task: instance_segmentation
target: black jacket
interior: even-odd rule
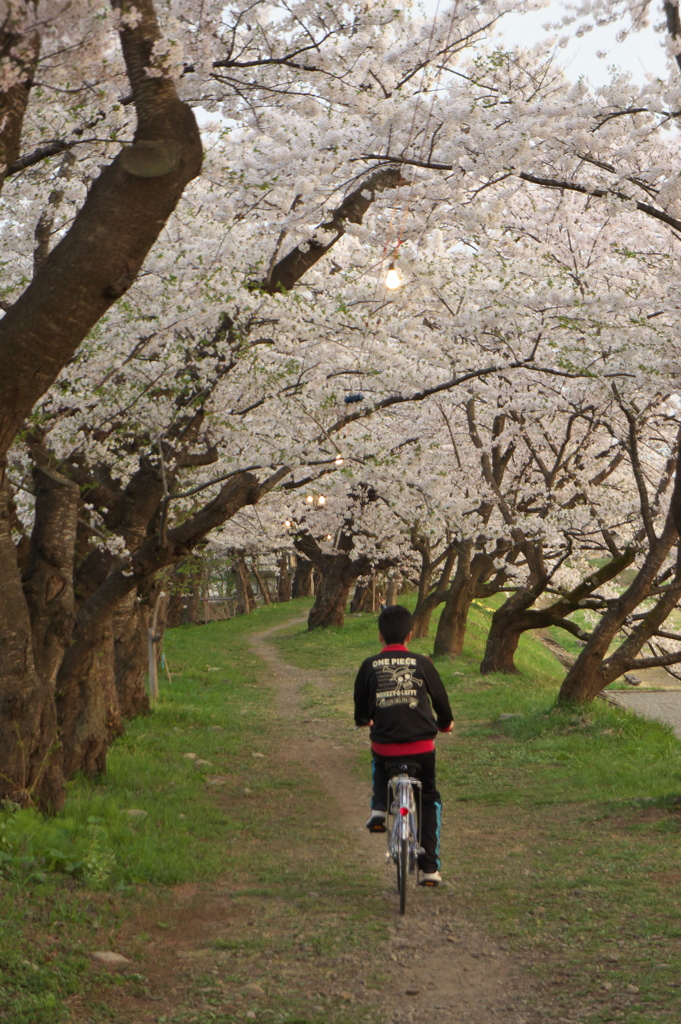
[[[375,743],[406,743],[435,738],[438,729],[446,730],[453,719],[448,697],[440,676],[430,660],[422,655],[403,650],[387,650],[365,660],[358,671],[354,688],[355,722],[358,726],[365,726],[373,719],[370,738]]]

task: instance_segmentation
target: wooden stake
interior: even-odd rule
[[[156,633],[157,629],[157,624],[161,595],[159,594],[156,599],[153,612],[151,625],[148,630],[148,653],[149,667],[148,671],[149,683],[148,687],[149,695],[152,701],[157,700],[159,695],[157,663],[158,661],[158,642]]]
[[[153,628],[148,628],[148,689],[149,695],[152,701],[157,700],[159,695],[158,686],[156,651],[155,633]]]
[[[162,667],[165,668],[169,683],[172,686],[173,682],[167,658],[164,651],[162,651],[161,656]]]

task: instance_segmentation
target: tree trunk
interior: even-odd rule
[[[17,552],[11,536],[13,512],[4,473],[0,470],[0,636],[0,793],[26,804],[34,800],[42,807],[59,806],[63,801],[63,778],[58,757],[57,727],[62,744],[63,772],[70,775],[80,770],[91,777],[105,770],[107,745],[123,730],[115,679],[114,618],[117,609],[130,595],[148,586],[157,572],[183,559],[214,527],[226,521],[245,504],[254,504],[290,470],[283,468],[261,483],[248,473],[229,481],[216,497],[193,516],[168,529],[163,536],[149,535],[127,558],[119,560],[102,549],[91,550],[78,572],[78,608],[71,642],[66,649],[56,677],[56,695],[35,667],[28,603],[23,594],[17,566]],[[57,588],[52,564],[58,546],[45,526],[51,519],[41,512],[42,492],[38,489],[33,560],[27,564],[27,596],[37,607],[42,600],[55,623],[63,618],[64,587]],[[53,496],[71,492],[46,474],[40,478],[50,486],[42,489]],[[45,627],[41,656],[48,661],[54,646]],[[46,597],[38,584],[41,579],[47,583]]]
[[[338,537],[336,554],[325,554],[313,536],[306,531],[301,531],[294,540],[295,548],[312,561],[321,578],[315,601],[308,618],[308,629],[331,626],[342,626],[350,589],[358,578],[367,576],[369,572],[384,571],[395,566],[395,559],[384,559],[373,565],[367,555],[361,555],[353,559],[354,537],[351,527],[353,515],[346,515],[345,524]]]
[[[399,584],[399,580],[392,578],[387,582],[386,599],[386,606],[392,606],[397,603],[397,599]]]
[[[68,777],[81,770],[90,779],[106,771],[106,754],[112,739],[123,732],[115,678],[114,630],[112,616],[100,624],[96,637],[89,635],[76,639],[66,653],[57,680],[57,711],[60,737],[62,741],[64,774]]]
[[[484,657],[480,667],[480,673],[485,674],[495,672],[507,674],[517,674],[518,670],[515,665],[514,658],[520,638],[525,627],[522,623],[521,613],[517,611],[511,602],[519,595],[513,595],[493,615],[491,628],[487,639]]]
[[[424,542],[416,546],[421,555],[421,567],[419,575],[419,581],[417,601],[413,616],[412,639],[426,639],[429,631],[429,624],[432,611],[437,603],[434,598],[434,594],[429,596],[433,571],[429,545]]]
[[[460,587],[449,589],[444,608],[439,619],[433,653],[434,657],[446,655],[453,657],[461,655],[464,644],[468,617],[471,605],[474,599],[475,593],[470,580],[462,583]]]
[[[436,607],[445,600],[445,594],[435,592],[427,596],[425,600],[416,606],[413,617],[412,639],[426,639],[429,634],[430,622],[432,614]]]
[[[35,514],[28,559],[23,576],[23,586],[31,620],[33,653],[37,672],[53,687],[64,652],[71,642],[75,618],[75,601],[73,585],[73,566],[80,495],[78,487],[67,479],[47,468],[36,468],[34,475],[36,499]]]
[[[251,566],[251,570],[256,580],[265,605],[272,605],[272,598],[266,580],[264,579],[257,566],[255,560],[252,560]]]
[[[369,613],[372,611],[372,602],[373,594],[371,584],[357,584],[353,597],[350,604],[350,614]]]
[[[185,620],[185,599],[182,594],[174,593],[170,599],[166,617],[166,628],[175,628],[182,624]]]
[[[182,624],[187,625],[201,625],[201,595],[199,587],[194,587],[190,594],[184,595],[183,604],[183,609]]]
[[[152,611],[149,596],[144,599],[132,592],[121,603],[116,610],[113,620],[115,685],[117,694],[120,714],[123,719],[130,719],[149,713],[149,700],[145,685],[145,676],[148,669],[148,639],[147,632]]]
[[[346,607],[350,589],[355,579],[350,572],[351,560],[349,556],[344,554],[340,554],[333,557],[328,570],[323,576],[316,597],[315,602],[309,614],[308,621],[308,631],[320,627],[343,626]]]
[[[289,557],[288,552],[283,552],[279,561],[279,568],[278,591],[277,598],[278,602],[286,602],[291,600],[292,596],[292,575],[290,570]]]
[[[419,594],[413,616],[412,639],[427,639],[429,632],[429,626],[432,613],[439,604],[446,600],[448,587],[452,571],[458,556],[458,549],[453,547],[448,552],[441,574],[435,587],[431,590],[430,584],[432,576],[432,570],[427,572],[422,571],[419,583]]]
[[[292,591],[292,596],[295,598],[312,596],[313,592],[313,572],[314,568],[311,562],[298,556],[293,580]]]
[[[494,560],[486,552],[478,552],[472,557],[473,541],[465,541],[459,553],[456,572],[450,588],[446,596],[445,606],[439,620],[434,646],[434,656],[459,656],[463,651],[467,622],[471,604],[478,594],[477,587],[494,572]]]
[[[58,809],[64,805],[64,791],[57,728],[54,684],[39,674],[34,661],[30,618],[17,565],[15,546],[12,539],[10,497],[4,470],[0,464],[0,748],[2,755],[0,782],[0,796],[26,806],[34,802],[40,807]]]
[[[243,555],[238,555],[234,562],[233,567],[237,600],[237,604],[236,615],[247,614],[256,607],[255,595],[250,580],[248,567]]]

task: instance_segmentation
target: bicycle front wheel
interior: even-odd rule
[[[406,910],[407,879],[408,874],[409,854],[409,839],[406,837],[399,840],[397,863],[397,885],[399,896],[399,911],[400,915],[404,915]]]

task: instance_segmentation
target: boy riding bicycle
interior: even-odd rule
[[[412,617],[408,609],[394,604],[383,609],[378,618],[379,639],[383,645],[381,653],[366,659],[358,671],[354,688],[355,722],[358,727],[369,726],[373,761],[371,813],[366,825],[370,832],[385,832],[387,783],[392,762],[406,762],[422,785],[421,843],[425,852],[418,857],[422,885],[437,885],[440,881],[439,843],[442,805],[435,778],[435,737],[438,732],[451,732],[453,719],[447,694],[439,674],[429,659],[422,655],[410,652],[405,645],[411,637]]]

